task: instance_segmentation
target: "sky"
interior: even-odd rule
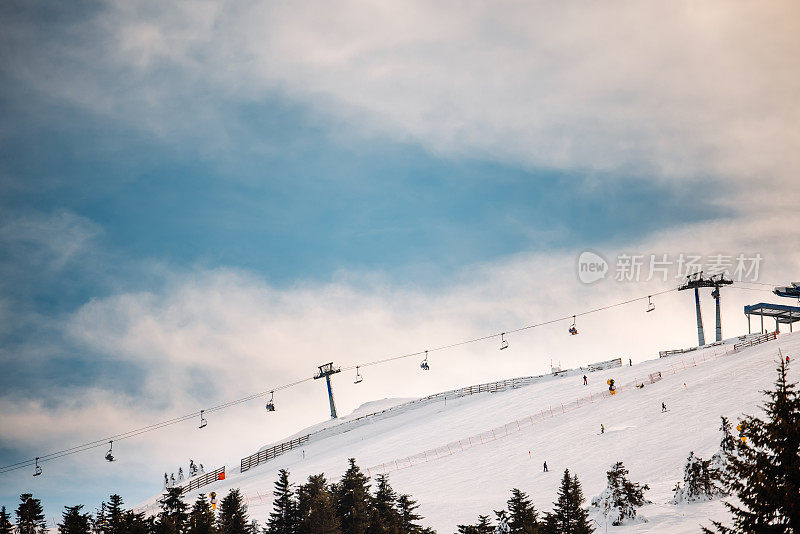
[[[620,256],[761,257],[758,272],[723,293],[722,307],[725,336],[746,333],[743,304],[787,301],[769,294],[770,285],[800,280],[800,129],[800,12],[793,2],[578,2],[415,2],[374,4],[370,2],[83,2],[9,2],[0,5],[0,464],[4,466],[311,377],[317,365],[331,361],[345,367],[488,335],[675,288],[680,276],[615,280]],[[641,361],[664,349],[697,344],[691,295],[674,292],[655,298],[658,313],[645,314],[643,302],[576,319],[581,335],[568,336],[569,320],[508,336],[510,348],[498,353],[496,339],[431,354],[431,372],[421,373],[416,357],[363,369],[364,382],[355,386],[351,370],[333,378],[336,400],[343,414],[375,398],[415,396],[495,379],[548,372],[552,360],[567,368],[620,355]],[[66,506],[81,503],[92,509],[114,492],[131,505],[160,491],[160,478],[192,460],[223,466],[328,416],[323,384],[308,382],[277,394],[278,412],[265,414],[262,398],[217,413],[202,432],[191,422],[113,444],[119,462],[105,463],[104,447],[44,463],[45,476],[31,478],[29,468],[0,474],[0,504],[14,508],[22,491],[40,496],[51,519]],[[609,261],[608,277],[590,285],[578,278],[578,257],[588,249]],[[702,295],[708,340],[713,336],[713,299]]]

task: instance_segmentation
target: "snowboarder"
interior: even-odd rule
[[[546,461],[543,464],[543,472],[548,472],[548,467]]]
[[[587,385],[587,376],[585,375],[583,375],[583,384],[586,385]],[[788,357],[787,358],[788,360]]]
[[[604,434],[604,426],[605,425],[601,424],[601,434]]]
[[[667,410],[666,406],[664,402],[663,401],[661,406],[662,410],[662,413],[667,411]]]

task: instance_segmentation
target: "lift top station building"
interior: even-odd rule
[[[314,379],[319,379],[324,377],[326,380],[327,388],[329,399],[331,415],[331,419],[336,419],[337,415],[330,377],[334,374],[338,373],[342,370],[339,368],[334,368],[332,361],[328,363],[320,366],[318,372],[315,374]]]
[[[711,294],[714,298],[716,302],[716,341],[722,341],[722,334],[720,304],[720,288],[725,285],[732,285],[732,281],[724,278],[724,274],[713,275],[709,278],[704,278],[702,271],[688,275],[685,283],[678,288],[679,291],[694,289],[696,308],[696,312],[698,335],[698,346],[705,346],[705,339],[701,311],[699,296],[699,289],[705,287],[714,288]]]
[[[748,333],[751,333],[751,315],[756,315],[761,317],[761,326],[760,331],[764,332],[764,316],[775,319],[775,328],[776,332],[780,331],[779,327],[781,323],[789,325],[789,332],[793,331],[793,323],[800,320],[800,307],[786,305],[767,303],[759,303],[744,307],[744,312],[748,320]],[[781,287],[776,287],[772,292],[778,296],[788,298],[796,298],[800,303],[800,282],[793,282],[791,286]]]

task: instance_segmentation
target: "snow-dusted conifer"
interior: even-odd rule
[[[508,518],[507,514],[505,510],[501,510],[499,511],[494,511],[495,515],[496,515],[497,525],[495,528],[495,534],[510,534],[511,530],[508,522]]]
[[[648,485],[641,486],[640,484],[631,482],[627,476],[629,472],[624,466],[622,462],[616,462],[607,473],[608,484],[601,494],[592,499],[591,503],[594,508],[598,509],[611,524],[615,526],[637,522],[646,522],[646,518],[637,515],[637,509],[647,502],[644,496],[644,492],[649,489]]]
[[[733,527],[727,527],[718,522],[714,522],[715,531],[723,533],[766,532],[784,533],[800,532],[800,432],[800,400],[795,383],[788,382],[786,362],[781,354],[777,380],[773,390],[764,392],[768,399],[764,405],[765,419],[749,416],[743,420],[747,440],[736,441],[736,449],[726,457],[730,467],[723,475],[723,480],[738,500],[735,504],[726,502],[726,506],[733,516]]]
[[[709,466],[711,470],[711,475],[717,490],[716,493],[722,495],[729,495],[723,480],[726,472],[729,466],[728,457],[733,454],[735,454],[736,440],[732,435],[730,422],[726,417],[722,416],[720,429],[722,432],[722,437],[720,443],[720,448],[712,457]]]
[[[713,472],[710,466],[710,460],[703,460],[702,458],[694,456],[693,450],[687,459],[684,470],[684,477],[683,486],[678,482],[674,489],[675,493],[671,503],[676,504],[707,501],[712,499],[719,494],[719,489],[715,486]]]

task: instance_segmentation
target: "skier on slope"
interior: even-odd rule
[[[546,461],[543,464],[543,472],[548,472],[548,467]]]
[[[667,411],[667,410],[666,406],[664,402],[663,401],[661,406],[662,410],[662,413]]]
[[[585,375],[583,375],[583,381],[584,385],[587,385],[587,376]],[[787,358],[787,364],[788,362],[788,356]]]
[[[604,434],[604,426],[605,425],[601,424],[601,434]]]

